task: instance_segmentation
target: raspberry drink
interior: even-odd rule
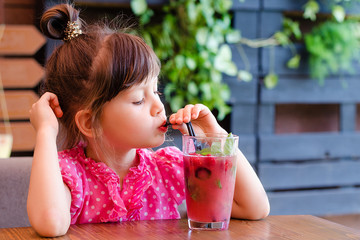
[[[186,200],[189,225],[190,229],[227,229],[230,218],[234,192],[236,171],[236,156],[234,152],[234,146],[237,142],[238,137],[231,136],[231,151],[223,150],[224,148],[229,147],[229,142],[226,140],[227,134],[218,139],[209,139],[209,137],[201,139],[197,136],[195,140],[190,136],[184,136],[184,168]],[[199,145],[201,142],[202,150],[197,150],[193,149],[192,145]]]

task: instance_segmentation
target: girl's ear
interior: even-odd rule
[[[92,127],[92,123],[91,118],[92,120],[92,115],[90,110],[81,110],[77,112],[75,116],[75,121],[77,126],[83,135],[87,137],[93,137]]]

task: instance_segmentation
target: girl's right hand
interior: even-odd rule
[[[38,131],[43,128],[53,129],[57,135],[59,126],[57,118],[62,117],[63,113],[60,107],[58,99],[56,95],[49,92],[45,92],[37,102],[33,104],[30,110],[30,120],[32,124],[36,131]]]

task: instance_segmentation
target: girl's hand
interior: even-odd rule
[[[189,104],[175,113],[170,116],[169,120],[172,125],[172,129],[178,129],[183,134],[188,134],[187,128],[185,124],[191,121],[194,128],[195,134],[208,133],[227,133],[218,123],[215,117],[209,109],[209,108],[202,104],[197,104],[195,105]]]
[[[37,102],[33,104],[30,110],[30,120],[32,124],[36,131],[39,131],[39,129],[47,127],[54,130],[57,135],[58,131],[58,123],[57,118],[62,117],[63,113],[60,107],[58,99],[56,95],[49,92],[45,92]]]

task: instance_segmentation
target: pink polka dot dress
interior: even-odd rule
[[[122,188],[120,188],[120,180],[116,173],[110,168],[102,162],[97,162],[85,156],[83,143],[78,146],[58,153],[61,171],[64,183],[69,187],[72,199],[70,211],[71,213],[71,224],[110,222],[141,220],[168,219],[179,219],[180,215],[176,207],[181,204],[185,198],[184,191],[184,185],[183,162],[182,152],[176,147],[167,147],[154,151],[147,149],[137,149],[139,164],[131,168],[123,180]]]

